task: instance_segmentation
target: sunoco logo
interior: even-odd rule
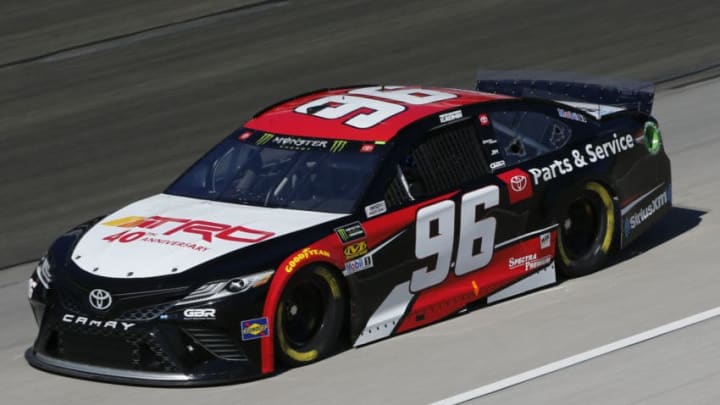
[[[245,320],[241,322],[242,339],[243,341],[252,340],[260,338],[269,336],[269,324],[267,318],[263,317],[249,320]]]

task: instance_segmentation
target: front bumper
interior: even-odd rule
[[[214,386],[249,381],[259,378],[265,375],[237,372],[231,372],[200,374],[196,375],[177,372],[159,372],[141,371],[100,366],[81,363],[54,358],[37,352],[31,347],[26,350],[25,359],[30,365],[38,369],[57,374],[72,377],[112,383],[158,387],[183,387]]]
[[[58,374],[81,378],[117,383],[124,383],[136,385],[167,386],[180,386],[199,385],[203,381],[193,379],[192,377],[182,373],[168,373],[127,370],[91,365],[58,359],[37,352],[32,348],[28,348],[25,353],[25,358],[30,365],[39,369]]]
[[[177,308],[167,302],[140,308],[131,308],[112,314],[97,314],[84,307],[80,301],[71,299],[65,294],[56,290],[46,290],[32,295],[30,303],[41,327],[34,345],[25,352],[28,363],[39,369],[68,376],[117,383],[153,386],[196,386],[225,384],[251,380],[264,376],[261,371],[261,339],[243,340],[240,325],[243,319],[252,318],[257,308],[246,301],[253,294],[204,305],[215,309],[217,317],[211,320],[189,319],[183,316],[185,307]],[[261,293],[251,301],[260,300]],[[237,310],[244,307],[247,311]]]

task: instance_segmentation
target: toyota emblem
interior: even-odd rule
[[[109,292],[105,290],[101,289],[95,289],[90,292],[89,297],[89,302],[92,307],[97,310],[102,311],[107,310],[112,304],[112,298]]]
[[[527,177],[520,175],[516,175],[511,178],[511,185],[512,189],[516,192],[520,192],[524,190],[526,188],[527,184]]]

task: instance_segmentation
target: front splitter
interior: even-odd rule
[[[32,347],[25,350],[25,358],[30,365],[38,369],[60,375],[83,379],[119,384],[158,387],[190,387],[222,385],[243,382],[265,377],[265,375],[249,376],[230,375],[226,373],[195,375],[179,373],[151,372],[120,369],[85,364],[55,358],[36,352]]]

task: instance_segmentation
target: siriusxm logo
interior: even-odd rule
[[[647,205],[643,206],[626,218],[623,226],[625,235],[627,237],[629,236],[630,232],[642,224],[659,210],[670,202],[670,190],[669,187],[666,191],[652,199]]]

